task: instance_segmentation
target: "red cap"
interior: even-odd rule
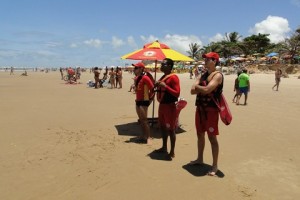
[[[210,52],[206,54],[203,54],[202,57],[205,58],[214,58],[218,63],[219,61],[219,54],[218,54],[214,52]]]
[[[145,65],[141,62],[139,62],[135,64],[132,64],[132,66],[140,68],[145,68]]]

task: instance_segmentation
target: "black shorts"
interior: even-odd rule
[[[136,106],[144,106],[148,107],[150,105],[150,101],[136,101]]]

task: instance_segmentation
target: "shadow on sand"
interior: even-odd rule
[[[115,126],[118,132],[118,135],[127,136],[134,136],[124,142],[130,143],[132,142],[137,143],[137,137],[141,135],[141,127],[138,121],[136,122],[132,122],[124,124],[116,125]],[[149,121],[150,125],[150,129],[151,135],[152,138],[159,139],[161,138],[161,134],[159,129],[158,126],[157,122],[151,123],[151,121]],[[180,127],[176,130],[176,134],[187,132],[185,130]]]
[[[195,176],[206,176],[209,171],[211,170],[212,166],[204,163],[202,164],[193,164],[195,165],[188,164],[181,166],[191,174]],[[225,177],[224,173],[222,171],[218,170],[216,174],[216,177],[222,178]]]
[[[140,122],[130,122],[125,124],[115,125],[116,128],[118,132],[118,135],[127,136],[134,136],[136,137],[141,135],[141,127],[139,123]],[[151,136],[151,137],[156,138],[161,138],[161,135],[158,127],[156,126],[158,125],[153,125],[155,126],[150,126]]]
[[[168,155],[167,152],[163,153],[161,152],[157,152],[157,150],[155,150],[148,154],[148,155],[151,159],[156,160],[167,161],[171,161],[172,159],[171,160],[169,156],[166,155]]]

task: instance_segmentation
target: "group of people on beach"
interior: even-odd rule
[[[145,144],[151,144],[151,132],[148,120],[148,108],[154,99],[155,93],[159,103],[158,112],[158,123],[161,131],[162,139],[162,147],[153,152],[159,154],[164,154],[166,160],[173,160],[175,157],[176,135],[175,131],[178,126],[178,110],[176,106],[181,91],[179,77],[174,73],[172,73],[174,63],[172,59],[166,58],[162,61],[160,70],[164,73],[157,82],[145,71],[145,65],[141,62],[133,64],[133,71],[135,75],[134,82],[130,89],[135,91],[135,107],[139,122],[142,129],[142,134],[134,140],[135,142]],[[219,109],[216,103],[215,99],[219,99],[222,93],[224,79],[223,74],[216,69],[219,64],[219,55],[213,51],[202,55],[205,61],[203,73],[198,76],[190,91],[191,95],[196,95],[195,106],[195,126],[197,137],[197,158],[189,163],[191,165],[204,165],[204,160],[205,134],[207,134],[211,147],[213,161],[211,169],[207,174],[215,177],[218,171],[219,145],[217,138],[219,134],[218,121],[219,123]],[[99,88],[103,87],[104,82],[108,80],[111,88],[122,88],[122,69],[118,67],[116,69],[112,68],[108,69],[107,66],[104,70],[102,79],[100,77],[101,71],[97,66],[93,70],[95,82],[93,88]],[[245,67],[242,71],[238,71],[234,86],[235,95],[232,101],[239,105],[242,94],[245,96],[244,105],[247,105],[248,94],[250,91],[250,78]],[[272,87],[278,90],[280,79],[282,73],[280,69],[275,72],[275,78],[276,84]],[[168,147],[168,141],[170,137],[170,150]]]
[[[154,153],[165,154],[165,160],[171,160],[175,158],[176,130],[178,111],[176,107],[176,103],[180,95],[180,82],[178,76],[172,72],[174,64],[173,60],[166,58],[161,62],[161,70],[164,74],[157,82],[153,82],[145,73],[145,65],[141,62],[134,64],[134,72],[136,76],[135,83],[136,98],[135,102],[136,106],[136,110],[142,130],[142,134],[135,141],[139,143],[150,144],[151,142],[151,137],[150,128],[147,117],[148,108],[153,100],[154,92],[156,92],[157,99],[159,103],[158,114],[158,124],[159,124],[162,136],[162,147],[154,151]],[[211,52],[204,55],[206,72],[196,80],[196,81],[192,86],[190,91],[192,95],[196,95],[195,124],[198,139],[197,146],[197,156],[196,160],[191,161],[189,165],[203,165],[204,161],[203,157],[205,142],[205,134],[206,132],[211,145],[213,161],[211,169],[207,174],[211,176],[215,176],[218,170],[218,166],[219,146],[217,138],[219,134],[218,124],[219,118],[219,110],[213,98],[219,98],[222,92],[223,84],[223,74],[217,71],[216,67],[219,63],[219,56],[216,52]],[[168,151],[168,138],[170,138],[170,151]]]
[[[236,103],[236,105],[240,105],[240,100],[242,95],[244,94],[244,104],[242,105],[247,105],[248,95],[248,94],[250,91],[250,77],[247,72],[248,72],[246,68],[241,69],[243,70],[238,70],[237,74],[237,78],[235,79],[234,86],[234,90],[235,94],[232,100],[233,103]],[[280,68],[277,68],[275,72],[275,83],[272,89],[273,91],[275,87],[276,89],[276,91],[278,91],[280,82],[281,81],[282,71]]]
[[[61,77],[61,80],[65,80],[66,82],[70,84],[74,84],[78,83],[77,80],[79,80],[81,76],[81,68],[79,67],[75,68],[69,67],[65,69],[61,67],[59,69]],[[66,71],[66,75],[65,76],[64,71]]]
[[[108,70],[107,66],[106,68],[102,78],[100,78],[101,73],[102,69],[101,71],[98,67],[95,67],[93,70],[95,83],[94,81],[94,87],[95,89],[99,88],[103,88],[105,82],[108,80],[108,84],[110,84],[110,89],[116,88],[121,89],[123,85],[122,82],[123,77],[122,75],[122,71],[121,67],[116,67],[115,71],[113,67]]]

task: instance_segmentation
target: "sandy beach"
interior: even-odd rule
[[[181,96],[187,100],[188,104],[179,117],[183,132],[178,133],[175,152],[176,156],[173,161],[165,161],[154,155],[153,151],[161,146],[159,131],[155,125],[152,129],[153,135],[152,145],[137,144],[129,141],[141,132],[135,111],[134,94],[128,92],[133,75],[124,72],[123,89],[93,89],[87,87],[86,82],[93,79],[93,75],[88,72],[82,73],[81,84],[73,85],[65,84],[60,78],[59,72],[28,72],[28,76],[20,76],[21,72],[15,72],[14,76],[2,71],[0,77],[0,199],[11,200],[20,199],[24,200],[45,199],[65,200],[82,199],[124,200],[183,199],[228,199],[232,200],[247,199],[270,199],[287,200],[298,199],[300,195],[300,144],[300,128],[299,124],[300,108],[300,81],[295,74],[282,79],[278,93],[271,89],[274,84],[274,74],[250,74],[251,89],[247,106],[237,106],[230,101],[234,95],[233,88],[235,75],[225,75],[224,92],[233,114],[233,123],[227,127],[220,121],[220,135],[218,136],[220,147],[219,163],[220,177],[210,177],[205,175],[205,170],[198,166],[186,165],[197,157],[196,136],[194,122],[195,96],[190,95],[190,89],[195,80],[191,80],[188,73],[179,75],[181,83]],[[207,139],[205,150],[205,162],[208,168],[212,161],[210,145]],[[149,108],[149,118],[152,114],[152,104]],[[155,107],[155,117],[158,107],[156,102]]]

